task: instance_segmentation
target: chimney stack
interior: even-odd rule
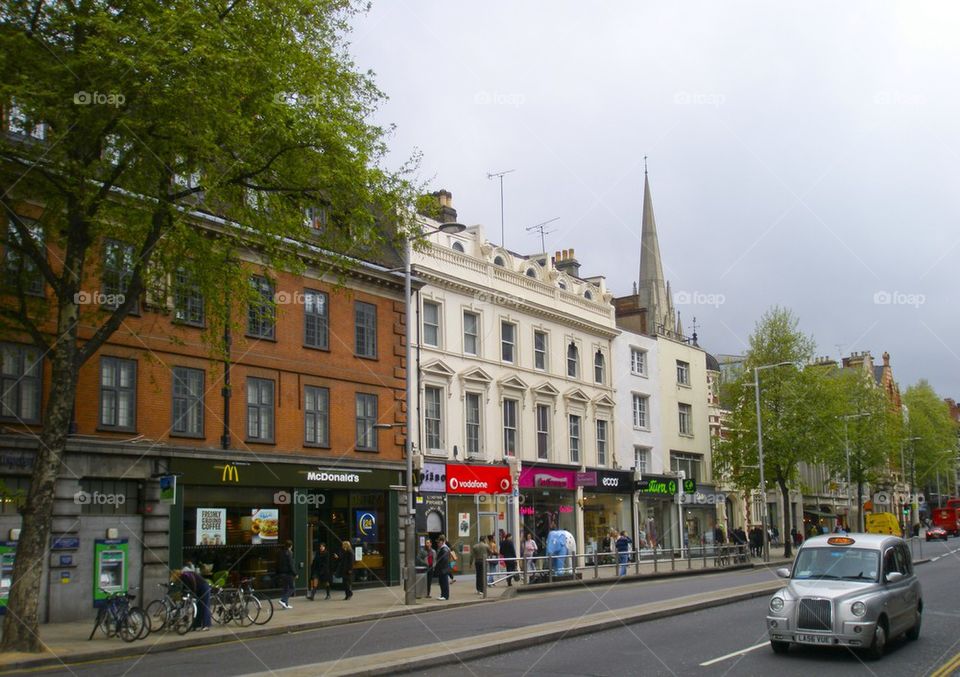
[[[457,222],[457,211],[452,205],[452,194],[444,188],[431,194],[438,200],[440,208],[439,213],[437,217],[440,223]]]
[[[574,251],[572,248],[558,252],[555,258],[554,265],[556,269],[574,277],[579,277],[580,266],[579,262],[575,259]]]

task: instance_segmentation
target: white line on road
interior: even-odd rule
[[[701,667],[706,667],[723,661],[735,657],[740,656],[757,649],[768,645],[768,642],[763,642],[756,645],[719,657],[700,664]]]
[[[952,555],[960,551],[960,548],[959,548],[948,551],[947,553],[931,558],[931,562],[935,562],[944,557],[949,556],[947,555]]]

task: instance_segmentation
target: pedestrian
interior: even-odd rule
[[[487,544],[490,551],[489,557],[492,561],[488,567],[488,585],[496,585],[495,575],[499,569],[500,552],[493,534],[490,534],[487,538]]]
[[[531,533],[527,531],[522,547],[523,556],[524,558],[525,570],[527,577],[527,582],[529,582],[529,576],[536,568],[534,558],[538,551],[538,547],[536,541]]]
[[[422,564],[425,568],[426,585],[427,593],[427,598],[431,598],[431,585],[434,574],[433,567],[435,562],[436,552],[433,548],[431,538],[426,537],[424,547],[421,552],[421,556]]]
[[[320,543],[311,565],[311,574],[310,589],[306,597],[311,601],[314,600],[317,590],[322,587],[325,591],[325,600],[330,599],[330,554],[325,543]]]
[[[353,596],[352,589],[352,574],[354,563],[354,558],[353,549],[349,541],[342,541],[342,551],[338,565],[338,571],[343,583],[345,594],[344,600],[350,600]]]
[[[437,546],[436,561],[434,568],[437,575],[441,593],[438,599],[442,601],[448,600],[450,595],[449,582],[450,570],[452,565],[451,560],[451,556],[452,552],[446,543],[445,535],[441,534],[438,538]]]
[[[282,588],[281,596],[279,602],[282,609],[291,609],[292,605],[289,603],[289,599],[295,594],[295,589],[294,584],[296,572],[296,568],[293,555],[293,541],[287,540],[284,545],[277,558],[276,569],[277,578]]]
[[[516,575],[517,567],[517,554],[514,542],[512,540],[512,534],[506,532],[500,544],[500,551],[501,561],[505,563],[506,571],[508,572],[507,583],[508,587],[512,586],[512,582]]]
[[[615,543],[619,565],[619,569],[618,576],[624,576],[627,572],[627,564],[629,560],[629,553],[632,541],[625,531],[621,531]]]
[[[192,629],[202,631],[209,631],[211,624],[210,597],[211,592],[209,583],[195,569],[192,562],[188,560],[181,571],[175,576],[185,587],[189,589],[197,601],[197,613],[193,621]]]
[[[485,538],[480,538],[477,543],[472,546],[471,550],[475,571],[476,581],[475,585],[477,594],[482,596],[484,591],[483,581],[485,569],[487,565],[487,560],[490,555],[489,547]]]

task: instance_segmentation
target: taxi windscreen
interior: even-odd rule
[[[803,548],[798,555],[794,568],[793,579],[849,580],[858,581],[878,581],[879,569],[879,552],[871,549],[841,547],[829,548],[819,547],[815,548]]]

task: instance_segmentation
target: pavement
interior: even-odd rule
[[[128,643],[98,634],[88,641],[93,620],[41,625],[40,634],[46,651],[39,654],[10,653],[0,654],[0,672],[142,655],[303,631],[502,601],[521,593],[548,592],[565,586],[561,583],[508,587],[502,582],[488,588],[487,598],[478,597],[474,590],[472,575],[460,574],[451,589],[451,601],[438,601],[439,586],[434,585],[432,598],[421,598],[416,606],[406,606],[400,586],[356,590],[349,602],[335,592],[331,600],[308,601],[302,595],[291,599],[293,609],[282,610],[276,602],[274,618],[264,627],[215,626],[208,632],[192,632],[182,637],[172,632],[152,633],[144,640]],[[608,626],[679,613],[764,594],[781,585],[775,579],[768,583],[671,599],[608,612],[532,626],[529,633],[522,633],[523,641],[530,642],[530,636],[557,636],[601,630]],[[568,582],[572,586],[601,585],[694,575],[718,572],[708,560],[658,561],[655,572],[653,563],[630,564],[627,575],[620,579],[612,568],[588,567],[581,571],[582,580]],[[419,667],[426,654],[434,666],[442,657],[423,653],[422,647],[408,649],[410,656],[399,650],[353,658],[342,662],[329,674],[380,674]],[[464,647],[448,645],[437,651],[453,661],[498,647],[510,648],[519,636],[514,629],[510,638],[487,635],[481,646],[469,638],[462,640]],[[755,561],[736,567],[727,567],[718,571],[730,571],[764,565]],[[773,561],[769,566],[776,567],[788,561]]]

